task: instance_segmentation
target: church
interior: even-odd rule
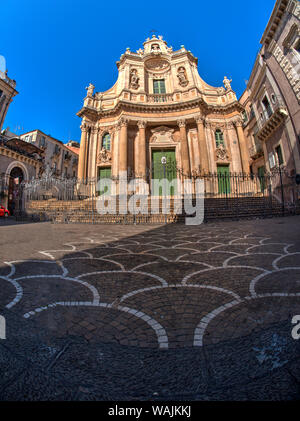
[[[118,76],[115,85],[105,92],[95,92],[95,87],[90,83],[82,109],[76,114],[82,119],[81,128],[81,142],[78,169],[78,178],[83,181],[91,179],[110,178],[116,181],[120,174],[126,172],[129,177],[142,178],[148,183],[154,178],[162,178],[162,170],[167,171],[166,178],[189,178],[209,174],[249,173],[249,155],[246,140],[244,136],[242,114],[243,109],[231,87],[231,80],[224,76],[223,87],[211,87],[198,74],[198,59],[183,46],[175,52],[161,36],[154,35],[144,42],[142,48],[133,53],[128,47],[117,62]]]

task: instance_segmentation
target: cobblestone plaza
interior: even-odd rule
[[[25,224],[1,221],[0,312],[6,319],[6,340],[0,340],[0,364],[1,368],[0,395],[3,400],[62,399],[66,400],[155,399],[235,400],[296,399],[299,395],[299,342],[292,337],[292,317],[300,313],[300,261],[299,216],[263,220],[208,223],[195,227],[181,225],[161,226],[126,226],[58,225],[47,223]]]

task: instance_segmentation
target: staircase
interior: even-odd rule
[[[161,200],[160,199],[159,213],[145,215],[141,214],[135,215],[129,214],[124,214],[124,209],[117,199],[117,208],[120,211],[115,215],[106,214],[102,215],[97,212],[95,200],[88,199],[79,201],[59,201],[51,199],[42,201],[31,201],[27,203],[26,210],[26,219],[37,221],[50,221],[54,223],[82,223],[105,224],[157,224],[184,223],[186,215],[185,212],[178,214],[174,214],[174,204],[171,199],[170,212],[166,215],[162,214]],[[255,218],[262,218],[280,216],[291,214],[287,209],[283,213],[282,205],[275,200],[268,197],[243,197],[241,198],[206,198],[204,203],[205,207],[205,220]],[[300,207],[299,203],[294,213],[300,213]],[[151,210],[151,200],[149,197],[148,202],[148,209]]]

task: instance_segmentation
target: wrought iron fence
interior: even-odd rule
[[[192,187],[191,196],[195,198],[197,180],[202,180],[204,184],[204,195],[207,205],[217,208],[231,209],[233,214],[240,215],[246,211],[245,207],[261,206],[263,215],[272,214],[274,207],[280,208],[282,216],[288,213],[295,213],[299,202],[299,188],[296,184],[295,177],[290,175],[284,168],[278,167],[271,172],[262,175],[239,173],[208,173],[204,174],[199,171],[193,171],[190,177]],[[44,208],[51,206],[63,206],[64,212],[68,214],[68,208],[84,210],[92,222],[96,215],[96,201],[99,194],[98,180],[94,179],[79,180],[74,178],[55,177],[49,167],[41,177],[20,183],[17,187],[17,193],[15,197],[14,209],[20,213],[25,212],[30,203],[44,203]],[[166,195],[181,200],[176,189],[176,183],[182,183],[188,176],[172,162],[167,162],[153,172],[153,167],[148,169],[145,177],[150,186],[149,199],[153,194],[151,180],[154,175],[157,180],[177,180],[172,185],[174,189],[167,192],[159,192],[158,196]],[[7,204],[12,183],[11,178],[3,174],[0,178],[0,201],[2,205]],[[115,189],[110,192],[118,196],[119,177],[111,177],[111,182],[115,184]],[[128,170],[128,181],[135,179],[139,180],[141,175]],[[219,203],[216,199],[222,199]]]

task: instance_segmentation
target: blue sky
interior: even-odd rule
[[[81,108],[86,86],[91,82],[96,86],[96,91],[105,91],[115,83],[117,76],[116,62],[128,46],[133,52],[141,47],[146,38],[151,36],[151,30],[156,30],[175,50],[183,45],[197,57],[199,73],[206,82],[214,86],[222,86],[223,76],[227,75],[233,79],[232,87],[240,97],[245,88],[245,82],[249,77],[256,55],[260,47],[259,41],[266,26],[276,0],[254,0],[246,2],[241,0],[183,1],[144,2],[135,0],[128,1],[76,0],[7,0],[1,4],[1,24],[0,55],[5,57],[9,77],[16,80],[19,93],[11,105],[4,123],[4,128],[9,126],[12,131],[21,132],[39,129],[65,142],[70,139],[80,140],[80,120],[75,113]]]

